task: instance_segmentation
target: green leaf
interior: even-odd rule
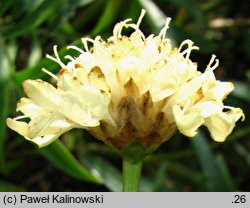
[[[9,1],[2,0],[0,3],[1,3],[0,10],[0,15],[1,17],[3,13],[4,15],[4,12],[14,3],[12,1],[14,0],[7,0]]]
[[[41,46],[40,42],[34,34],[33,36],[31,45],[31,49],[30,54],[28,60],[28,67],[34,66],[37,62],[41,60],[42,53]]]
[[[51,162],[57,167],[67,174],[77,179],[94,183],[101,183],[101,180],[94,176],[91,171],[90,171],[79,163],[75,158],[62,143],[58,140],[48,146],[40,149],[40,152]]]
[[[156,173],[155,178],[152,184],[152,188],[154,192],[161,191],[169,191],[171,190],[166,190],[166,187],[165,182],[167,177],[168,179],[167,172],[167,164],[166,162],[162,164],[161,165],[157,171],[156,169]]]
[[[221,175],[222,175],[221,179],[222,179],[224,184],[226,187],[226,191],[235,191],[234,186],[232,181],[233,181],[231,177],[225,160],[224,159],[223,155],[222,154],[218,154],[220,155],[217,155],[215,159],[218,167],[220,170]]]
[[[250,127],[248,126],[246,127],[244,127],[236,129],[230,136],[229,134],[229,138],[226,141],[227,143],[231,143],[236,141],[242,138],[248,137],[250,134]]]
[[[228,186],[223,179],[221,171],[210,148],[208,143],[206,140],[204,135],[200,132],[199,132],[195,138],[191,140],[191,142],[195,150],[202,167],[203,172],[208,192],[209,191],[228,191]]]
[[[199,6],[196,1],[192,0],[167,0],[169,1],[176,5],[184,8],[190,16],[195,18],[195,19],[200,25],[205,26],[206,24],[205,18],[203,12],[202,14],[202,10]]]
[[[234,147],[239,154],[241,155],[244,160],[246,160],[246,162],[250,168],[250,151],[246,150],[241,144],[237,143],[234,145]]]
[[[53,14],[54,14],[58,7],[61,2],[60,0],[52,0],[54,1],[49,0],[45,0],[34,10],[25,17],[24,18],[19,24],[16,24],[5,30],[0,34],[5,38],[14,38],[24,34],[28,32],[30,32],[40,25],[45,21]]]
[[[89,1],[77,0],[63,0],[63,4],[61,4],[57,11],[57,15],[55,17],[49,24],[47,28],[49,31],[53,32],[57,30],[64,23],[72,17],[76,17],[77,16],[76,13],[78,8],[89,4],[92,3],[93,0],[92,1],[88,0]],[[62,36],[65,36],[65,34],[62,34]]]
[[[113,191],[118,192],[122,191],[122,175],[120,171],[108,161],[100,157],[93,155],[87,155],[83,157],[84,164],[85,162],[90,170],[91,169],[92,172],[102,180],[104,184],[109,190]]]
[[[21,158],[14,158],[16,159],[6,161],[5,160],[3,165],[0,165],[0,173],[1,173],[6,176],[7,176],[11,173],[15,171],[19,168],[20,168],[20,166],[24,164],[24,160]]]
[[[214,9],[215,10],[222,5],[222,8],[224,3],[225,5],[225,1],[223,0],[209,0],[211,1],[204,2],[200,5],[203,11],[206,12],[212,11],[212,13]]]
[[[1,111],[0,116],[0,136],[1,134],[0,141],[0,165],[5,168],[4,155],[4,145],[7,138],[6,118],[8,114],[9,105],[10,85],[10,76],[13,69],[13,64],[10,59],[11,59],[8,52],[11,47],[8,48],[8,47],[0,37],[0,46],[1,44],[0,51],[0,101],[1,99],[0,106]],[[2,168],[3,170],[4,172],[4,168]]]
[[[151,155],[150,155],[144,160],[147,162],[153,163],[156,162],[163,162],[167,160],[167,161],[178,160],[182,160],[184,158],[189,158],[193,156],[194,154],[194,150],[192,149],[187,149],[179,151],[174,151],[166,153],[155,153]]]
[[[140,184],[140,188],[139,191],[142,192],[152,192],[156,190],[152,187],[154,187],[154,180],[153,182],[151,178],[147,178],[143,177],[142,176]]]
[[[152,1],[144,0],[138,0],[142,7],[147,11],[146,18],[148,17],[149,18],[151,30],[155,33],[158,33],[165,24],[166,22],[166,17],[162,10]]]
[[[22,189],[13,184],[0,180],[0,192],[18,192],[23,191]]]
[[[119,9],[120,5],[123,2],[120,0],[108,0],[106,4],[103,12],[97,24],[91,33],[94,37],[95,36],[102,32],[107,28],[114,22],[116,17],[118,14]]]
[[[172,38],[173,39],[178,43],[179,43],[186,39],[190,39],[194,41],[194,45],[198,46],[199,48],[199,52],[204,53],[210,53],[214,52],[214,51],[217,46],[210,40],[205,38],[204,35],[201,35],[197,33],[192,32],[183,27],[181,27],[173,25],[172,28],[169,33]]]
[[[97,14],[99,14],[101,13],[105,3],[105,0],[96,0],[90,5],[88,5],[88,9],[85,9],[84,12],[82,12],[78,14],[78,18],[75,19],[73,25],[74,23],[74,28],[78,30],[88,30],[86,31],[88,34],[89,27],[88,27],[89,25],[92,31],[93,27],[93,20],[96,21],[97,17],[96,13]],[[82,0],[83,2],[86,0]]]
[[[95,1],[97,0],[79,0],[79,5],[81,6],[85,6],[94,2]]]
[[[125,10],[124,8],[123,17],[128,18],[130,18],[134,21],[136,21],[138,18],[141,12],[141,3],[140,5],[139,1],[128,1],[130,2],[125,2],[126,9]],[[123,5],[122,6],[123,8]]]
[[[192,169],[178,162],[167,162],[167,172],[177,177],[178,177],[178,179],[183,181],[188,182],[192,184],[197,187],[201,185],[202,180],[204,179],[203,176],[199,172]]]
[[[246,101],[249,102],[250,102],[250,98],[249,93],[250,85],[247,83],[239,81],[234,81],[233,84],[234,82],[234,86],[235,88],[233,92],[232,90],[232,95],[236,97]]]
[[[249,60],[250,58],[250,31],[248,28],[248,32],[247,30],[246,34],[244,34],[244,37],[242,45],[242,49],[243,49],[245,53]]]

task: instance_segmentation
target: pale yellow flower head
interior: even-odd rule
[[[217,81],[213,71],[218,65],[218,60],[213,55],[203,74],[197,70],[197,64],[190,60],[191,51],[198,49],[191,40],[186,40],[177,48],[172,47],[170,39],[165,37],[171,18],[166,19],[166,25],[157,36],[153,35],[146,37],[139,27],[145,12],[144,9],[137,23],[133,23],[128,19],[115,25],[112,36],[105,41],[98,37],[94,39],[82,38],[84,49],[73,46],[68,47],[79,52],[79,57],[66,56],[69,60],[68,64],[63,63],[58,55],[56,46],[54,47],[55,57],[46,56],[58,63],[62,68],[58,75],[49,74],[56,79],[57,83],[55,87],[41,80],[26,80],[23,85],[28,98],[22,98],[17,105],[17,110],[25,114],[14,119],[8,118],[7,125],[12,129],[42,147],[52,142],[65,132],[73,128],[83,128],[105,143],[118,149],[122,149],[134,141],[139,141],[147,147],[158,146],[172,136],[178,130],[183,134],[189,137],[194,137],[200,125],[206,125],[213,139],[217,141],[224,141],[232,131],[237,120],[245,118],[241,109],[223,105],[223,101],[234,88],[232,83]],[[129,36],[123,35],[123,28],[131,28],[134,32]],[[23,118],[30,118],[29,122],[20,121]]]

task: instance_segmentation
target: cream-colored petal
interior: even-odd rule
[[[182,85],[176,94],[175,94],[173,99],[175,99],[177,103],[180,102],[182,102],[186,100],[191,96],[197,92],[200,88],[202,85],[202,78],[203,77],[199,76],[192,79],[192,80]]]
[[[47,135],[43,137],[41,136],[37,137],[33,139],[31,139],[27,137],[25,138],[28,140],[36,144],[40,148],[44,147],[50,144],[57,139],[60,135],[54,134],[49,134],[51,135]]]
[[[185,114],[181,108],[179,108],[181,107],[176,105],[173,107],[173,111],[174,117],[177,127],[181,133],[189,137],[194,137],[197,133],[197,131],[196,131],[204,122],[204,120],[202,116],[197,112],[192,112]]]
[[[92,68],[95,70],[90,71],[90,72],[87,77],[88,79],[88,80],[87,84],[92,86],[99,90],[106,91],[104,92],[109,92],[110,89],[106,79],[104,75],[99,67]]]
[[[28,137],[31,139],[41,136],[45,136],[44,135],[57,133],[63,130],[63,129],[72,127],[74,125],[71,123],[66,121],[66,117],[56,111],[55,112],[43,113],[31,119],[31,120],[28,124],[28,133],[27,137]]]
[[[202,91],[205,96],[204,96],[203,100],[215,99],[216,100],[224,100],[228,94],[232,91],[233,91],[234,87],[232,83],[230,82],[210,81],[212,82],[206,81],[208,82],[204,84],[202,88]]]
[[[8,127],[15,131],[19,134],[26,137],[28,136],[28,124],[25,122],[14,120],[16,119],[7,118],[6,123]]]
[[[107,94],[101,92],[95,88],[91,86],[83,86],[81,89],[81,93],[80,95],[82,99],[82,104],[83,102],[85,107],[86,105],[88,109],[92,114],[101,119],[108,109],[108,105],[110,101],[110,99]]]
[[[173,121],[173,117],[172,110],[174,105],[179,105],[183,107],[189,102],[190,97],[192,97],[198,91],[202,84],[202,79],[200,76],[193,79],[187,83],[181,86],[176,93],[171,96],[170,96],[162,110],[166,115],[171,122]]]
[[[43,114],[45,110],[46,109],[42,108],[38,105],[34,103],[31,99],[27,98],[21,98],[19,102],[17,104],[17,109],[15,110],[20,111],[28,117],[32,119],[32,118],[36,117],[40,114]]]
[[[95,65],[96,64],[94,55],[88,52],[87,52],[80,54],[80,56],[76,59],[76,63],[80,64],[83,68],[84,66],[84,70],[86,70],[87,74],[90,70],[90,69],[94,67]]]
[[[83,127],[91,127],[98,126],[99,124],[99,118],[94,117],[94,116],[90,110],[85,103],[82,103],[78,96],[76,94],[69,92],[68,92],[63,96],[63,100],[62,104],[59,108],[59,112],[60,112],[69,119],[76,123],[77,124],[82,126]]]
[[[196,111],[200,113],[203,117],[208,117],[219,112],[223,109],[223,105],[222,102],[210,101],[202,101],[197,103],[192,107],[192,111]]]
[[[33,138],[35,139],[31,139],[27,137],[26,138],[26,139],[38,145],[40,149],[41,148],[44,147],[50,144],[54,141],[64,133],[70,130],[72,128],[67,128],[69,129],[62,129],[64,130],[54,134],[48,134],[44,136],[40,136]]]
[[[241,109],[239,108],[233,108],[226,112],[222,112],[222,111],[209,117],[205,119],[205,123],[204,124],[208,129],[210,133],[212,138],[216,141],[221,142],[223,142],[226,138],[232,131],[235,125],[236,121],[237,121],[242,117],[244,120],[244,115]]]
[[[64,132],[66,128],[67,129],[70,129],[74,127],[80,127],[67,120],[66,117],[61,114],[60,114],[57,112],[56,112],[51,116],[51,119],[50,123],[45,130],[41,132],[40,135],[54,134],[58,134],[60,132]]]
[[[116,66],[118,70],[119,76],[120,81],[123,82],[120,84],[124,84],[131,78],[133,78],[133,80],[138,80],[138,76],[140,73],[143,77],[143,73],[142,73],[139,71],[144,69],[144,63],[141,62],[141,60],[134,56],[127,56],[129,57],[124,57],[124,58],[117,61]]]
[[[148,40],[147,38],[146,45],[143,49],[140,54],[140,58],[141,60],[145,60],[145,63],[144,63],[147,67],[151,67],[159,60],[160,56],[158,48],[159,46],[159,40],[155,39]]]
[[[52,113],[48,114],[43,114],[38,116],[30,121],[28,125],[29,125],[28,136],[28,137],[32,139],[38,136],[44,135],[43,134],[43,132],[46,131],[46,130],[53,120],[52,119]]]
[[[83,85],[77,80],[68,76],[64,76],[64,82],[65,90],[67,90],[67,95],[63,97],[69,101],[68,96],[72,96],[72,99],[77,100],[76,102],[78,103],[79,107],[83,109],[83,111],[88,111],[92,113],[94,115],[100,118],[107,112],[107,108],[110,101],[110,99],[106,93],[101,93],[101,91],[93,86],[89,85]]]
[[[172,95],[176,92],[176,87],[172,86],[170,86],[164,89],[158,89],[156,92],[156,89],[150,90],[150,92],[152,95],[152,100],[155,102],[162,100],[165,98],[166,98]]]
[[[64,133],[77,126],[72,123],[67,122],[65,118],[66,117],[64,117],[56,112],[49,116],[47,122],[43,122],[41,116],[38,125],[32,125],[32,123],[29,123],[30,128],[29,129],[29,134],[30,136],[32,132],[31,131],[37,128],[35,127],[38,126],[38,128],[40,128],[37,132],[37,133],[35,137],[26,137],[26,139],[31,141],[35,143],[40,147],[43,147],[51,143],[61,135]],[[44,120],[46,121],[46,117]]]
[[[45,108],[53,109],[58,107],[57,106],[61,103],[61,98],[59,90],[58,90],[48,83],[44,81],[37,79],[39,80],[27,80],[23,82],[23,86],[26,93],[31,100],[36,104]]]

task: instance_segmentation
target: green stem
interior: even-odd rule
[[[125,157],[123,157],[123,191],[126,192],[135,192],[139,191],[139,187],[141,175],[142,165],[142,160],[134,161],[129,158]]]

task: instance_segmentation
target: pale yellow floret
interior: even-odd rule
[[[223,101],[234,88],[232,82],[222,82],[215,79],[214,71],[220,63],[213,54],[203,74],[197,69],[198,65],[190,60],[191,51],[200,49],[190,40],[184,40],[178,48],[172,47],[170,39],[165,36],[171,19],[167,17],[165,25],[158,35],[145,36],[139,28],[145,13],[143,9],[137,23],[131,23],[131,19],[127,19],[115,25],[112,36],[105,41],[99,36],[94,39],[82,37],[83,49],[73,46],[66,47],[78,52],[80,56],[74,57],[66,54],[67,64],[63,63],[58,54],[57,46],[53,46],[55,57],[49,55],[45,56],[61,66],[60,71],[56,76],[46,69],[42,70],[56,80],[56,87],[41,80],[26,80],[23,85],[28,98],[21,98],[16,109],[25,115],[14,119],[7,118],[7,125],[30,141],[37,143],[41,147],[47,145],[72,128],[85,128],[92,134],[106,143],[118,149],[122,149],[135,140],[142,142],[147,147],[158,146],[167,140],[178,130],[183,134],[189,137],[194,137],[197,133],[197,129],[203,125],[207,127],[213,139],[220,142],[225,140],[232,131],[236,123],[240,118],[244,119],[242,109],[224,106]],[[123,35],[123,28],[131,28],[134,32],[129,36]],[[23,119],[29,120],[27,122],[21,121]]]

